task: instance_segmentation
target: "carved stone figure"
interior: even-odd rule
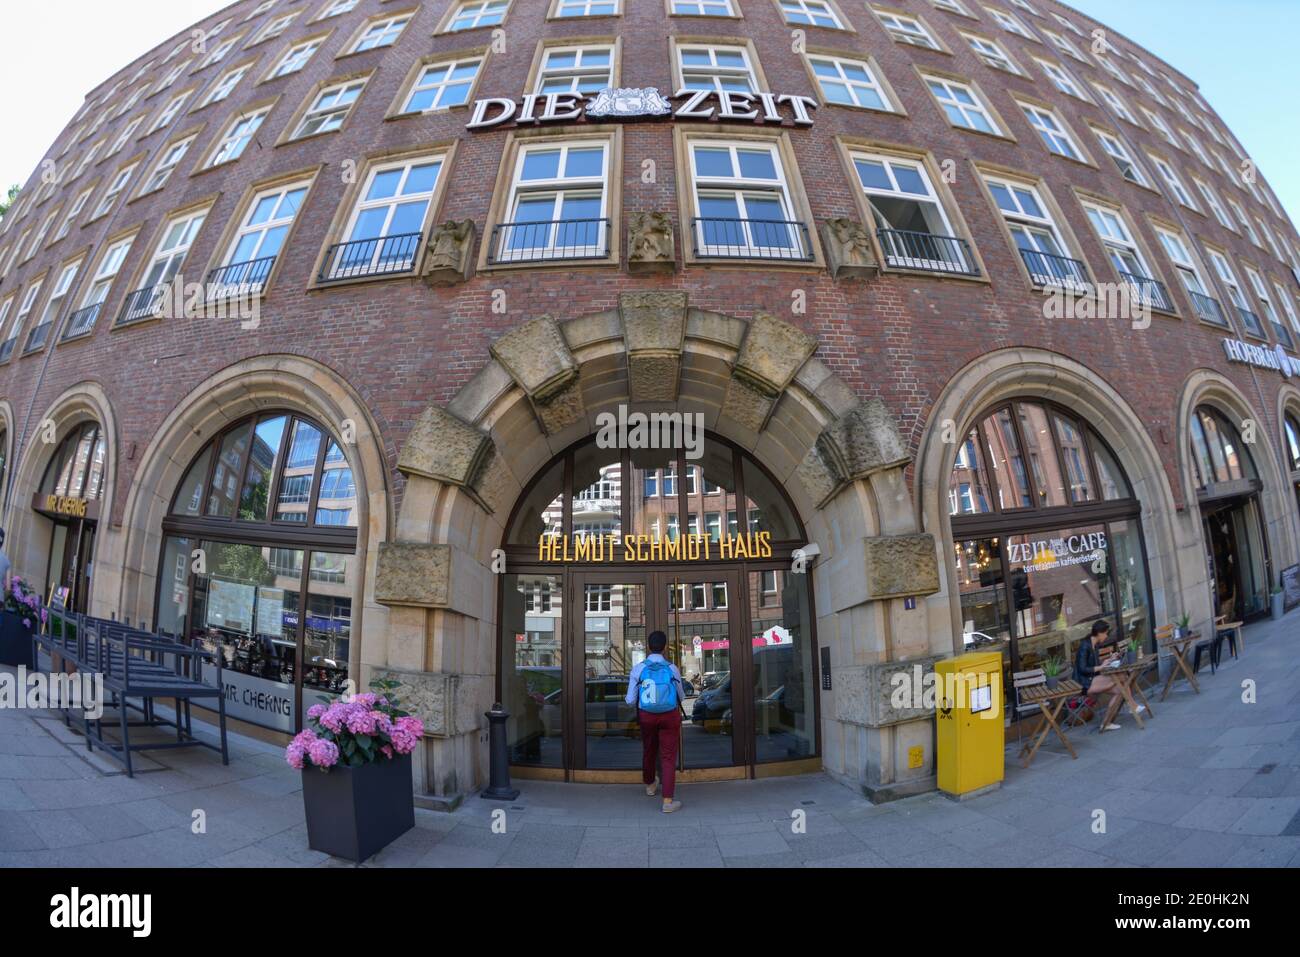
[[[447,285],[468,281],[472,265],[472,252],[475,230],[475,223],[469,219],[461,221],[449,221],[436,227],[429,238],[428,247],[423,270],[423,279],[430,285]]]
[[[879,265],[868,231],[857,221],[846,218],[838,218],[824,221],[822,227],[822,237],[831,274],[834,279],[855,277],[868,278],[879,273]]]
[[[587,105],[586,116],[594,118],[614,118],[669,115],[672,109],[671,104],[656,88],[606,88],[594,94]]]
[[[672,272],[676,266],[672,223],[668,215],[661,212],[635,212],[628,215],[628,270],[635,272]]]

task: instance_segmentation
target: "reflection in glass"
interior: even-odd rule
[[[956,542],[954,566],[960,601],[964,652],[984,651],[1001,653],[1007,670],[1010,665],[1011,624],[1007,609],[1007,587],[999,541],[996,537]]]
[[[748,532],[768,531],[773,541],[790,541],[800,538],[800,531],[791,510],[787,507],[784,495],[762,469],[747,458],[743,463],[742,477],[748,507]]]
[[[315,515],[315,525],[320,526],[342,526],[355,527],[357,523],[356,511],[357,495],[353,473],[338,443],[330,441],[323,465],[320,490]]]
[[[676,453],[672,450],[638,449],[631,452],[630,496],[632,508],[631,523],[633,533],[668,539],[676,538],[680,530]]]
[[[1072,421],[1054,413],[1052,417],[1055,425],[1057,440],[1070,488],[1071,499],[1076,504],[1096,500],[1096,495],[1087,469],[1087,451],[1081,431]]]
[[[1137,639],[1149,651],[1154,649],[1149,598],[1139,526],[1136,521],[1111,522],[1109,529],[1110,559],[1118,590],[1124,639]]]
[[[664,656],[679,667],[686,687],[681,750],[683,768],[730,766],[733,760],[732,662],[728,610],[709,603],[727,594],[726,582],[670,583],[663,597],[668,613],[665,630],[670,642]]]
[[[574,537],[598,537],[613,534],[621,536],[621,468],[619,451],[601,449],[594,443],[579,448],[574,457],[574,494],[572,502],[573,532]]]
[[[950,515],[986,514],[992,510],[978,427],[973,427],[958,450],[949,481],[949,497]]]
[[[201,513],[203,492],[207,481],[213,452],[210,444],[190,467],[178,487],[171,514],[178,515],[197,516]]]
[[[285,521],[306,524],[322,434],[318,427],[299,419],[295,424],[280,483],[275,517],[277,521]]]
[[[240,483],[240,470],[254,425],[250,421],[228,433],[222,441],[206,509],[207,515],[230,518],[234,515]]]
[[[1011,415],[1009,409],[1002,409],[984,421],[984,431],[989,445],[990,461],[996,485],[999,505],[1002,510],[1027,508],[1032,506],[1028,483],[1028,479]]]
[[[312,552],[309,574],[303,660],[303,703],[306,708],[315,703],[327,703],[343,693],[348,674],[352,617],[352,570],[358,561],[354,555]]]
[[[798,759],[815,754],[815,668],[806,575],[777,570],[766,574],[774,576],[780,593],[780,604],[774,608],[765,608],[756,600],[752,606],[753,685],[755,752],[757,762]],[[754,572],[748,576],[751,596],[761,596],[764,573]]]
[[[157,616],[157,628],[173,636],[185,636],[190,601],[189,580],[192,553],[196,545],[194,539],[170,536],[165,541],[163,557],[159,570],[159,608]]]
[[[240,500],[238,518],[247,521],[265,521],[267,517],[270,485],[281,443],[286,421],[284,415],[262,420],[256,427],[253,436],[251,453],[248,457],[245,481]]]
[[[636,706],[625,703],[631,669],[646,657],[646,614],[644,585],[589,583],[584,586],[584,716],[588,768],[641,768],[642,752]]]
[[[502,648],[502,704],[511,716],[506,732],[511,764],[561,767],[563,759],[563,716],[561,684],[562,637],[561,576],[530,575],[503,575]]]
[[[1038,507],[1059,507],[1069,504],[1059,462],[1057,457],[1046,410],[1040,405],[1029,403],[1018,403],[1016,407],[1020,415],[1021,431],[1026,447],[1025,451],[1033,474],[1035,487],[1039,496]]]

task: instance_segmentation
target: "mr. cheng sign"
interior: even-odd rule
[[[798,126],[812,126],[813,120],[810,111],[818,107],[815,98],[800,95],[681,89],[669,99],[656,88],[607,88],[587,97],[572,93],[527,94],[518,100],[496,97],[476,100],[467,129],[476,131],[499,126],[513,120],[518,125],[588,120],[629,120],[662,118],[739,121],[744,120],[766,124],[783,124],[786,118],[779,107],[788,106],[792,122]],[[675,107],[671,100],[680,101]]]
[[[544,562],[573,563],[610,563],[687,562],[721,560],[768,559],[773,555],[769,531],[756,532],[723,535],[715,539],[712,535],[693,533],[670,538],[647,535],[541,535],[538,541],[538,560]]]

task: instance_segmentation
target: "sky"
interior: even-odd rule
[[[1295,222],[1300,215],[1300,116],[1288,91],[1300,87],[1300,59],[1294,47],[1300,35],[1300,0],[1070,0],[1072,6],[1123,33],[1197,82],[1203,95],[1245,147]],[[51,3],[7,3],[0,35],[0,89],[20,92],[3,97],[2,112],[7,135],[0,139],[0,184],[25,183],[46,150],[82,104],[87,92],[147,50],[228,4],[223,0],[63,0]],[[38,43],[31,38],[58,36],[57,46]]]

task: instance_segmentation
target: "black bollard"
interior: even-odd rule
[[[506,735],[506,725],[509,715],[500,703],[494,703],[492,709],[484,714],[490,722],[490,782],[488,788],[481,792],[481,797],[488,800],[511,801],[515,800],[520,792],[516,789],[511,788],[510,783]]]

